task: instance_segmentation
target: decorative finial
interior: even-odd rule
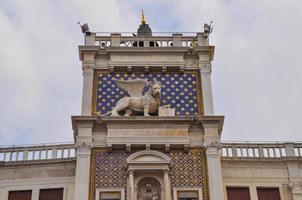
[[[146,24],[146,19],[144,14],[144,10],[142,10],[141,17],[141,22],[142,24]]]

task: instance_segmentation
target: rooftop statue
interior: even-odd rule
[[[123,89],[128,92],[129,96],[126,96],[120,99],[112,110],[111,112],[105,114],[103,115],[119,116],[122,111],[126,114],[124,116],[136,115],[142,113],[146,116],[150,116],[150,114],[157,114],[160,105],[161,87],[161,83],[157,81],[150,83],[144,79],[135,79],[133,80],[114,80],[118,87]],[[148,90],[144,95],[143,90],[146,86],[150,86]]]

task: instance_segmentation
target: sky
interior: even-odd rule
[[[80,114],[82,85],[82,72],[78,54],[78,45],[83,44],[83,36],[77,22],[88,22],[90,29],[96,32],[135,32],[139,24],[140,9],[144,9],[147,20],[153,31],[174,32],[203,32],[203,23],[213,21],[214,30],[210,38],[210,44],[216,46],[213,64],[212,81],[215,115],[225,115],[222,141],[302,141],[302,105],[302,71],[300,60],[302,53],[301,42],[302,30],[302,0],[255,0],[251,1],[239,0],[84,0],[0,0],[0,145],[73,142],[73,135],[70,116]]]

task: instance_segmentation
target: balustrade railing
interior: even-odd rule
[[[221,154],[222,152],[222,157],[231,158],[268,158],[266,159],[275,158],[285,158],[302,157],[302,143],[252,143],[248,142],[246,143],[222,143]]]
[[[100,36],[93,33],[85,37],[85,45],[90,46],[99,46],[100,48],[111,47],[181,47],[204,46],[209,46],[208,35],[201,33],[195,33],[195,35],[188,36],[181,33],[173,33],[169,36],[147,36],[143,37],[137,36],[122,35],[121,33],[112,33],[110,36],[106,35],[102,35]]]
[[[67,159],[74,158],[75,156],[75,145],[73,144],[48,144],[50,145],[46,145],[24,146],[1,147],[0,148],[0,163],[3,162],[7,162],[28,161],[44,160],[57,159]]]
[[[222,158],[229,158],[233,159],[240,158],[270,159],[293,158],[302,158],[302,143],[253,143],[249,142],[243,143],[229,143],[225,142],[221,144],[221,152]],[[44,144],[42,145],[20,146],[0,147],[0,163],[24,161],[51,160],[68,159],[75,158],[75,154],[76,152],[74,144]]]

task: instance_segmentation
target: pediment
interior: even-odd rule
[[[171,160],[170,157],[158,151],[148,150],[143,151],[137,152],[129,156],[126,161],[127,161],[128,164],[144,164],[142,163],[150,164],[154,163],[155,164],[169,164]]]

